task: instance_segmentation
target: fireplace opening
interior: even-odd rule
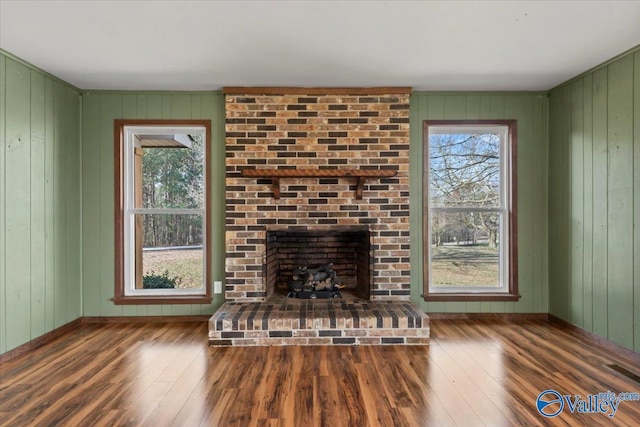
[[[326,292],[325,298],[339,297],[336,292],[368,300],[370,292],[371,268],[371,243],[369,230],[358,227],[337,227],[319,230],[268,230],[266,236],[266,284],[267,296],[303,292],[296,296],[307,298],[323,294],[304,294],[311,288],[299,289],[300,281],[310,283],[309,270],[319,279],[312,284],[319,290]],[[292,283],[296,287],[295,292],[292,288]]]

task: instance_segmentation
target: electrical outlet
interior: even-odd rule
[[[221,294],[222,292],[222,282],[220,281],[214,281],[214,294]]]

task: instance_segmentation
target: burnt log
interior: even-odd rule
[[[310,268],[306,266],[302,266],[296,267],[293,271],[292,279],[289,283],[289,290],[293,292],[306,291],[304,292],[325,291],[334,291],[338,289],[344,288],[337,276],[333,268],[333,263],[331,263]]]

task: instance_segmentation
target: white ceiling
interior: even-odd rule
[[[640,1],[201,1],[0,1],[0,48],[82,89],[171,90],[212,90],[228,86],[409,86],[417,90],[546,90],[623,52],[640,44]]]

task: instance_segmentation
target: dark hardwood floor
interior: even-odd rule
[[[0,426],[264,426],[391,426],[612,425],[631,426],[640,424],[640,401],[621,402],[615,416],[570,413],[566,406],[558,417],[546,420],[536,411],[536,398],[541,391],[552,388],[563,394],[584,396],[601,392],[640,392],[640,384],[605,366],[615,363],[636,374],[640,373],[640,362],[609,351],[551,323],[534,321],[516,322],[466,320],[435,320],[431,321],[431,346],[277,347],[208,348],[206,323],[86,324],[44,346],[0,365]]]

